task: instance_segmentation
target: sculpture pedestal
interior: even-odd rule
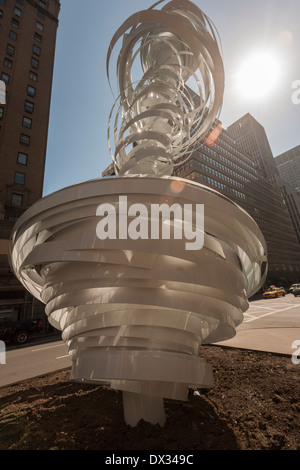
[[[131,426],[135,427],[141,419],[154,425],[159,424],[162,428],[164,425],[166,420],[166,416],[164,407],[163,398],[161,397],[147,395],[143,395],[138,393],[126,392],[122,393],[123,398],[123,402],[124,418],[126,423]]]
[[[189,388],[213,387],[213,376],[211,368],[199,355],[201,345],[225,340],[234,336],[236,326],[242,322],[244,312],[248,307],[247,297],[256,292],[264,281],[266,274],[266,248],[264,239],[255,221],[242,209],[224,196],[202,185],[178,178],[166,177],[131,176],[127,177],[111,177],[86,182],[61,190],[40,200],[24,213],[14,227],[12,238],[11,263],[17,277],[32,294],[46,304],[45,311],[51,324],[62,331],[62,337],[68,346],[73,362],[71,380],[108,384],[124,393],[124,416],[127,423],[135,426],[140,418],[164,425],[163,397],[186,400]],[[184,205],[195,208],[197,204],[204,204],[204,244],[200,250],[186,250],[186,239],[133,239],[125,235],[124,227],[119,227],[121,209],[119,203],[121,197],[127,196],[128,205],[143,204],[148,210],[150,224],[151,204]],[[104,204],[112,205],[115,209],[118,233],[122,232],[122,238],[100,240],[97,234],[99,219],[99,206]],[[173,230],[177,222],[176,218],[167,222]]]

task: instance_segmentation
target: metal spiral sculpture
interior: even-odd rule
[[[127,19],[115,34],[111,42],[107,58],[107,72],[109,77],[109,66],[112,52],[119,39],[123,39],[117,62],[117,73],[119,88],[119,98],[114,105],[109,122],[109,145],[117,174],[138,174],[171,175],[174,165],[184,158],[188,158],[189,153],[210,130],[221,109],[224,89],[224,70],[216,33],[213,24],[203,12],[189,1],[174,0],[169,2],[159,11],[153,8],[166,1],[157,2],[153,7],[134,14]],[[195,85],[195,94],[188,84]]]
[[[120,102],[113,125],[116,147],[113,156],[118,176],[89,181],[63,189],[38,201],[21,216],[13,229],[11,245],[11,266],[20,282],[37,298],[45,303],[49,322],[60,331],[72,357],[71,379],[108,385],[122,391],[125,422],[134,427],[141,419],[164,426],[166,418],[163,401],[165,397],[186,401],[190,387],[212,387],[214,382],[212,368],[199,354],[200,345],[225,340],[233,336],[248,307],[247,298],[257,291],[265,280],[267,261],[265,240],[255,221],[240,207],[216,191],[191,181],[169,176],[177,161],[188,156],[188,150],[208,132],[221,106],[224,82],[223,69],[215,34],[207,17],[189,1],[170,1],[161,11],[150,9],[131,16],[119,29],[111,42],[107,62],[108,67],[111,53],[118,39],[124,34],[117,67],[120,87]],[[147,227],[152,221],[152,206],[187,208],[194,222],[198,203],[204,206],[204,226],[198,230],[203,236],[202,248],[189,252],[183,240],[176,237],[147,239],[136,232],[134,237],[126,236],[124,221]],[[98,229],[105,211],[109,212],[107,224],[111,223],[119,237],[99,236]],[[134,85],[131,78],[134,61],[139,54],[144,77]],[[197,78],[199,96],[194,95],[186,84],[189,78],[195,77],[198,69],[202,78]],[[180,220],[175,216],[163,221],[175,234]],[[125,210],[123,201],[125,196],[131,209]],[[196,231],[193,221],[187,233]]]
[[[213,386],[214,380],[211,366],[199,355],[201,345],[225,340],[234,336],[236,327],[243,321],[243,313],[248,307],[247,297],[256,292],[266,277],[266,247],[264,239],[254,220],[240,207],[215,191],[192,181],[169,177],[127,176],[100,179],[75,185],[52,194],[35,203],[16,223],[12,237],[11,263],[18,279],[33,295],[46,304],[46,314],[51,325],[60,330],[72,357],[71,379],[98,384],[108,384],[115,389],[122,390],[125,421],[134,427],[140,419],[164,425],[166,417],[162,398],[187,400],[189,387],[208,388]],[[205,232],[203,249],[187,251],[182,239],[110,239],[100,240],[96,235],[96,228],[100,218],[96,215],[99,204],[109,202],[116,210],[117,219],[124,216],[118,197],[125,194],[132,205],[142,202],[148,207],[149,223],[151,218],[150,205],[165,203],[179,204],[203,202],[205,210]]]

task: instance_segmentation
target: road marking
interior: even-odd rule
[[[68,354],[63,356],[57,357],[56,358],[56,359],[60,359],[68,357],[70,357],[70,355]]]
[[[259,306],[255,306],[256,309],[270,309],[268,310],[275,308],[273,307]]]
[[[291,309],[295,307],[293,304],[292,306],[282,309],[275,309],[271,312],[263,314],[257,317],[252,318],[248,320],[245,320],[245,324],[247,321],[247,323],[255,320],[258,320],[266,316],[268,316],[276,313],[280,313],[287,310]]]

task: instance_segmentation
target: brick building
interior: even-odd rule
[[[33,300],[18,283],[9,270],[7,256],[10,234],[14,223],[21,214],[37,200],[42,197],[47,141],[56,37],[60,4],[59,0],[0,0],[0,78],[6,85],[6,103],[0,106],[0,312],[12,311],[20,318],[34,315],[36,308]]]

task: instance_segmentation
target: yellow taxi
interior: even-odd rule
[[[270,288],[263,293],[263,297],[266,298],[276,298],[281,296],[285,296],[285,291],[284,289],[271,286]]]

